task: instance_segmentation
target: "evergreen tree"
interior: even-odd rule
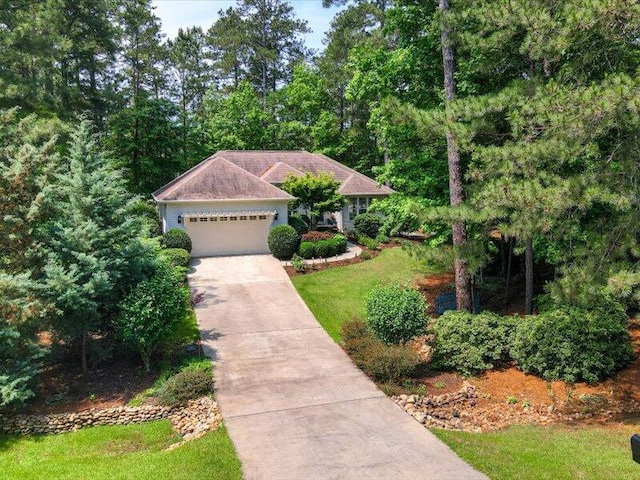
[[[149,258],[148,248],[142,242],[141,237],[145,234],[142,220],[130,214],[135,205],[134,200],[127,191],[121,173],[113,168],[98,147],[89,122],[83,121],[73,133],[68,156],[56,175],[55,180],[44,188],[42,202],[50,213],[50,221],[42,226],[40,255],[44,262],[42,272],[43,296],[54,305],[57,313],[52,320],[53,331],[69,341],[80,341],[82,370],[87,374],[88,370],[87,358],[91,334],[97,330],[105,320],[114,315],[118,298],[144,274],[145,264]]]

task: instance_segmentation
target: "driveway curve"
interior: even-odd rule
[[[487,478],[470,467],[434,436],[395,405],[354,365],[340,347],[326,334],[297,293],[279,261],[268,255],[205,258],[192,261],[189,282],[192,288],[204,293],[204,301],[195,309],[205,352],[213,361],[216,397],[230,436],[243,466],[244,477],[249,480],[380,479],[483,479]],[[327,285],[327,288],[344,288],[340,285]]]

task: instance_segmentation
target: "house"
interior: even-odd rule
[[[327,215],[324,222],[333,221],[340,231],[352,229],[355,215],[365,212],[373,199],[389,195],[392,190],[322,154],[314,154],[304,151],[220,151],[203,161],[152,194],[157,203],[162,222],[163,232],[175,227],[185,229],[193,241],[193,256],[205,256],[268,253],[267,238],[270,227],[288,223],[288,203],[295,198],[279,188],[288,175],[329,173],[340,183],[339,192],[348,199],[347,205],[340,211]]]

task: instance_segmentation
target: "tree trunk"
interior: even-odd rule
[[[507,265],[506,276],[506,282],[504,303],[505,307],[508,304],[510,292],[510,284],[512,267],[512,263],[514,244],[514,239],[509,238],[509,244]]]
[[[88,363],[87,359],[88,355],[88,332],[84,329],[82,335],[82,342],[81,357],[82,369],[84,376],[88,376],[89,373],[88,368]]]
[[[456,87],[454,75],[455,71],[455,58],[448,27],[443,22],[441,33],[441,42],[443,59],[444,75],[445,107],[448,127],[446,135],[447,145],[449,178],[450,200],[451,207],[460,205],[464,200],[462,167],[456,139],[450,127],[453,120],[449,106],[451,101],[455,99],[456,93]],[[466,242],[466,227],[464,221],[457,221],[452,224],[453,244],[456,250],[454,264],[457,309],[462,310],[472,311],[470,285],[467,263],[461,258],[458,248]],[[439,8],[445,16],[449,9],[449,0],[440,0]]]
[[[533,273],[533,242],[531,237],[526,238],[525,265],[526,296],[525,307],[525,313],[529,315],[533,314],[533,282],[534,278]]]
[[[145,370],[147,373],[150,372],[150,357],[151,353],[146,351],[145,350],[144,348],[140,348],[141,359],[142,359]]]

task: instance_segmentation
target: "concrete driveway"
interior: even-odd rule
[[[274,480],[353,479],[478,479],[487,478],[471,468],[429,432],[395,405],[354,365],[342,350],[322,329],[297,293],[279,262],[270,255],[195,259],[188,279],[192,288],[205,292],[205,299],[196,311],[205,351],[213,360],[216,397],[230,435],[242,464],[245,478]],[[348,288],[342,285],[327,285],[327,288]]]

